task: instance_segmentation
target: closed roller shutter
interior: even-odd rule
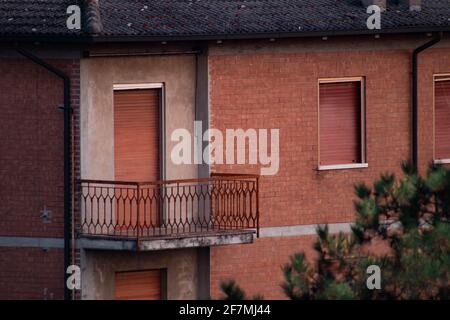
[[[146,89],[144,90],[120,90],[114,92],[114,128],[115,150],[115,176],[116,180],[129,181],[152,181],[159,180],[159,89]]]
[[[320,127],[320,165],[346,164],[359,163],[362,161],[361,150],[361,82],[320,83],[319,103]]]
[[[115,278],[115,300],[159,300],[162,298],[161,289],[161,270],[151,270],[147,271],[121,272],[116,273]]]
[[[450,81],[437,81],[435,84],[435,159],[450,159]]]
[[[119,90],[114,92],[114,148],[115,180],[122,181],[147,182],[160,180],[159,167],[159,110],[160,98],[158,89],[142,89],[137,90]],[[137,208],[133,200],[123,199],[129,191],[122,189],[116,191],[118,197],[123,197],[116,204],[117,229],[125,230],[137,224]],[[159,199],[155,197],[151,200],[142,201],[139,208],[139,224],[145,226],[159,226],[160,222],[159,211]],[[147,194],[142,194],[143,198],[149,194],[153,196],[149,189]]]

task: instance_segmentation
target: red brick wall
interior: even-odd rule
[[[353,221],[354,184],[361,181],[370,183],[385,171],[400,174],[399,164],[402,160],[410,158],[411,149],[410,120],[410,62],[411,52],[407,50],[385,50],[381,51],[361,51],[297,53],[269,53],[212,55],[209,59],[211,127],[223,130],[227,128],[280,128],[280,170],[276,176],[266,176],[261,179],[261,195],[260,206],[262,227],[290,225],[328,223]],[[317,172],[318,150],[317,83],[319,78],[335,78],[364,76],[366,81],[366,156],[369,168]],[[251,245],[212,248],[211,264],[212,294],[216,298],[219,292],[218,285],[221,279],[234,278],[251,294],[262,293],[268,298],[284,298],[279,288],[282,264],[288,261],[288,255],[296,251],[310,250],[310,237],[262,238]],[[436,49],[423,53],[419,64],[420,76],[420,161],[422,165],[432,159],[432,72],[450,72],[450,50]],[[216,165],[212,170],[222,172],[259,172],[258,167],[246,166]]]
[[[0,117],[0,182],[0,235],[40,236],[51,237],[63,237],[63,112],[57,109],[63,104],[63,84],[61,80],[41,67],[27,60],[19,59],[1,59],[0,64],[0,107],[2,111]],[[62,61],[51,61],[47,62],[76,76],[79,69],[79,64],[76,60]],[[44,223],[40,217],[40,212],[45,204],[51,212],[51,223]],[[77,108],[79,97],[79,84],[76,89],[76,81],[73,81],[74,91],[78,90],[78,97],[74,95],[71,103]]]
[[[433,158],[434,148],[434,122],[433,118],[434,106],[434,101],[433,74],[450,74],[450,50],[446,49],[436,49],[432,48],[419,55],[419,62],[418,67],[419,81],[418,85],[419,89],[418,108],[419,136],[419,164],[423,173],[425,173],[427,165]]]
[[[315,240],[315,236],[293,236],[291,237],[263,238],[256,240],[254,244],[233,245],[220,247],[211,247],[211,292],[212,298],[220,298],[223,294],[220,289],[220,285],[221,281],[233,279],[246,293],[249,298],[256,294],[262,294],[265,299],[282,299],[286,298],[280,285],[283,281],[282,266],[289,261],[289,256],[298,251],[304,251],[309,259],[315,256],[311,246]]]
[[[49,249],[47,252],[40,248],[4,247],[0,247],[0,300],[9,299],[61,299],[63,296],[63,249]]]
[[[211,126],[223,130],[227,128],[280,128],[280,169],[277,175],[263,177],[261,183],[261,226],[271,226],[351,221],[353,217],[354,184],[360,181],[372,182],[383,171],[399,172],[399,163],[410,156],[410,110],[409,53],[405,51],[349,52],[332,52],[224,55],[210,57]],[[368,169],[356,169],[325,171],[317,172],[318,147],[317,82],[319,78],[366,76],[366,109],[367,155]],[[259,172],[254,168],[222,165],[212,168],[217,171],[246,171]]]
[[[63,189],[64,185],[63,172],[63,112],[57,108],[63,105],[63,84],[62,80],[41,67],[25,59],[0,59],[0,120],[0,206],[0,236],[43,237],[63,237]],[[46,253],[41,248],[3,247],[0,251],[0,298],[63,299],[63,249],[51,249]],[[71,105],[74,110],[75,118],[78,118],[80,93],[79,84],[79,60],[47,60],[47,62],[64,71],[71,77]],[[74,140],[74,168],[74,175],[79,177],[79,138]],[[40,216],[44,205],[51,211],[51,223],[44,223]],[[78,124],[74,129],[74,135],[79,137]]]
[[[81,178],[81,162],[80,131],[80,60],[73,60],[71,64],[70,74],[71,80],[71,106],[73,111],[72,118],[72,181],[74,182]],[[76,245],[77,226],[79,226],[81,217],[78,190],[74,184],[72,187],[73,198],[72,209],[73,207],[72,216],[72,240],[73,238],[70,264],[81,266],[80,250]],[[72,292],[72,299],[80,300],[81,294],[80,289]]]

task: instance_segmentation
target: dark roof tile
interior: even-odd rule
[[[304,33],[315,32],[322,33],[367,31],[366,20],[369,15],[359,0],[157,0],[97,0],[70,0],[0,0],[0,35],[60,35],[75,36],[93,34],[105,36],[128,36],[171,37],[182,38],[188,36],[206,37],[211,36],[223,36]],[[396,0],[388,0],[389,5],[386,11],[382,13],[382,30],[414,29],[429,30],[443,29],[450,30],[450,0],[422,0],[422,10],[418,12],[411,12],[406,5],[391,4]],[[66,26],[67,6],[79,3],[83,5],[84,19],[83,30],[69,30]]]
[[[0,0],[0,35],[66,35],[71,36],[80,34],[80,30],[69,30],[66,26],[66,21],[68,17],[67,9],[70,5],[77,4],[77,0]]]
[[[366,20],[369,15],[359,0],[213,0],[162,0],[158,1],[148,0],[102,0],[100,9],[104,27],[103,34],[108,35],[186,36],[191,35],[226,35],[280,33],[354,31],[367,31]],[[418,12],[410,12],[408,6],[395,4],[388,0],[389,4],[387,10],[382,13],[382,29],[450,27],[450,0],[423,0],[422,10]]]

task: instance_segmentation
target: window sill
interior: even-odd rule
[[[353,169],[357,169],[368,168],[368,163],[353,163],[352,164],[348,164],[328,165],[319,165],[318,168],[319,171],[334,170]]]
[[[434,164],[450,164],[450,159],[436,159],[432,162],[434,162]]]

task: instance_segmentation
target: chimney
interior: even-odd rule
[[[386,9],[386,0],[361,0],[363,6],[366,8],[372,5],[376,5],[380,7],[382,11]]]
[[[421,6],[422,0],[400,0],[400,4],[401,3],[408,5],[409,5],[409,10],[412,11],[421,11]]]
[[[84,21],[84,25],[87,32],[91,34],[97,34],[103,32],[102,20],[101,20],[99,4],[99,0],[83,0]]]

